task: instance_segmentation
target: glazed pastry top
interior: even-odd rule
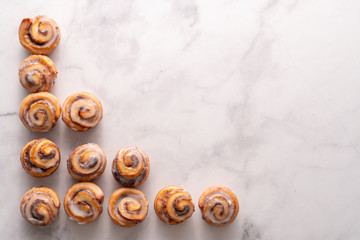
[[[69,218],[81,224],[89,223],[95,221],[99,217],[102,212],[102,205],[104,198],[104,194],[100,187],[93,183],[87,182],[82,182],[74,185],[69,189],[64,199],[64,207],[67,214]]]
[[[44,177],[48,176],[54,172],[58,167],[60,163],[60,152],[56,144],[45,138],[40,139],[36,139],[31,141],[24,146],[21,153],[20,158],[22,165],[26,172],[35,177]]]
[[[52,19],[48,17],[44,16],[38,16],[34,18],[36,19],[28,18],[23,19],[19,27],[19,40],[23,47],[33,54],[48,54],[52,52],[58,45],[61,37],[61,35],[58,24]]]
[[[124,227],[130,227],[134,226],[138,223],[142,222],[146,218],[148,211],[148,201],[146,197],[140,190],[133,188],[121,188],[117,190],[110,196],[108,206],[108,213],[112,220],[117,224]]]
[[[223,226],[229,224],[234,221],[238,213],[239,209],[238,199],[234,193],[228,188],[221,186],[214,186],[207,189],[201,196],[199,200],[199,208],[201,209],[203,218],[206,222],[212,225],[219,226]]]
[[[156,213],[161,220],[166,223],[171,225],[178,224],[183,222],[187,219],[190,218],[195,210],[191,195],[186,191],[182,188],[177,186],[169,186],[162,189],[157,195],[154,202],[154,208]]]
[[[149,158],[145,152],[140,149],[136,147],[127,147],[119,150],[113,162],[112,167],[112,172],[115,179],[121,184],[125,186],[137,186],[143,183],[147,178],[149,174],[150,168]]]
[[[34,188],[25,193],[23,197],[20,205],[20,209],[21,213],[25,220],[26,220],[32,224],[37,225],[43,226],[49,224],[57,219],[60,205],[60,201],[56,192],[49,188],[45,187],[37,187],[39,188]]]
[[[51,90],[55,82],[57,75],[57,70],[55,65],[51,59],[45,56],[41,55],[31,55],[23,61],[19,69],[19,74],[20,82],[24,88],[31,92],[38,92],[47,91]]]
[[[67,98],[63,104],[62,111],[62,118],[66,125],[76,131],[85,131],[96,126],[100,121],[102,119],[103,113],[102,105],[101,104],[97,97],[92,94],[84,92],[80,92],[71,95]]]
[[[47,132],[55,126],[56,122],[60,116],[61,112],[61,107],[59,102],[55,96],[49,93],[45,92],[40,92],[38,93],[33,93],[24,98],[21,104],[19,112],[19,116],[24,125],[29,129],[35,132]]]
[[[80,181],[90,181],[97,178],[104,172],[107,162],[105,154],[101,148],[97,144],[89,143],[88,144],[84,144],[74,149],[70,154],[67,161],[68,170],[72,177]]]

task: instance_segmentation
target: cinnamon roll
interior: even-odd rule
[[[74,149],[70,154],[67,160],[67,167],[70,174],[73,178],[79,181],[90,181],[97,178],[104,172],[106,165],[107,160],[104,152],[97,144],[89,143],[80,146]]]
[[[76,131],[85,131],[96,126],[102,118],[103,114],[102,106],[100,102],[97,97],[92,94],[84,92],[80,92],[72,95],[68,97],[65,101],[63,105],[62,114],[62,118],[66,125],[72,129]]]
[[[24,88],[31,92],[38,92],[47,91],[51,90],[55,82],[57,75],[57,70],[55,65],[51,59],[46,56],[40,55],[32,55],[25,59],[22,63],[19,69],[19,74],[20,82]]]
[[[182,188],[177,186],[168,186],[159,191],[155,199],[154,204],[154,208],[156,213],[160,220],[170,225],[178,224],[183,222],[187,219],[191,217],[194,211],[194,206],[191,195],[186,191]]]
[[[112,164],[112,172],[115,179],[121,184],[127,187],[130,186],[137,186],[143,183],[148,177],[150,168],[149,159],[146,153],[140,149],[136,147],[128,147],[122,149],[118,151],[114,160]]]
[[[133,188],[120,188],[112,193],[109,199],[108,206],[108,213],[111,219],[117,224],[123,227],[131,227],[141,222],[146,218],[148,211],[148,201],[146,197],[140,190]]]
[[[239,209],[239,205],[238,200],[235,194],[228,188],[221,186],[208,187],[200,197],[198,205],[201,210],[202,214],[202,218],[209,224],[215,226],[224,226],[232,223],[235,219],[238,213]]]
[[[70,219],[75,221],[80,224],[84,224],[89,223],[95,221],[99,217],[102,212],[103,208],[102,206],[104,198],[104,194],[100,187],[93,183],[89,182],[82,182],[74,185],[69,189],[65,196],[64,201],[64,207],[66,212]]]
[[[52,19],[48,17],[44,16],[38,16],[34,18],[36,19],[28,18],[23,19],[19,27],[19,39],[22,46],[26,49],[33,54],[49,54],[58,46],[61,36],[60,30],[58,24]]]
[[[60,163],[60,152],[56,144],[49,140],[50,139],[43,138],[37,139],[31,141],[26,144],[22,150],[20,157],[21,163],[25,171],[29,174],[35,177],[45,177],[51,175],[58,167]]]
[[[24,98],[22,102],[20,107],[19,116],[24,125],[30,130],[37,132],[47,132],[55,126],[56,122],[60,116],[61,112],[61,107],[59,102],[55,96],[49,93],[45,92],[40,92],[38,93],[33,93]]]
[[[20,208],[21,213],[25,220],[32,224],[42,226],[48,225],[50,223],[56,220],[58,216],[60,205],[60,201],[58,196],[55,191],[49,188],[45,187],[36,187],[38,188],[33,188],[26,192],[21,201]]]

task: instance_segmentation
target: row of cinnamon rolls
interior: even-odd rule
[[[63,120],[67,126],[76,131],[85,131],[98,125],[103,115],[103,111],[101,103],[95,95],[85,92],[80,92],[73,94],[66,99],[61,109],[59,101],[55,96],[47,92],[40,92],[36,93],[33,93],[24,98],[21,104],[19,112],[19,116],[23,124],[30,130],[36,132],[49,132],[55,125],[61,114]]]
[[[33,93],[36,92],[51,91],[57,77],[57,69],[53,61],[49,57],[45,56],[55,50],[59,43],[61,38],[60,30],[58,24],[52,19],[46,16],[38,16],[34,18],[36,19],[28,18],[23,19],[19,27],[19,40],[22,46],[29,51],[32,55],[25,59],[22,63],[19,69],[19,74],[20,82],[24,88]]]
[[[73,185],[67,192],[64,199],[64,208],[69,218],[80,224],[86,224],[94,221],[101,215],[103,208],[104,194],[100,187],[93,183],[89,182],[83,182]],[[145,220],[148,213],[148,201],[144,193],[135,188],[124,187],[118,189],[112,193],[109,199],[107,209],[109,215],[113,222],[123,227],[131,227]],[[213,186],[205,190],[200,197],[198,204],[202,214],[202,218],[209,224],[215,226],[224,226],[233,222],[238,214],[239,208],[238,200],[235,194],[228,188],[221,186]],[[56,220],[59,214],[60,202],[59,198],[55,191],[46,187],[39,187],[28,190],[23,197],[20,206],[20,210],[23,217],[29,222],[35,225],[44,226]],[[175,186],[168,186],[159,191],[154,202],[154,208],[156,213],[160,220],[170,225],[179,224],[190,218],[195,210],[191,195],[181,187]]]
[[[47,132],[53,128],[61,114],[64,121],[69,127],[77,131],[84,131],[97,125],[101,119],[103,114],[101,102],[93,94],[82,92],[73,94],[65,100],[61,112],[61,107],[59,102],[55,96],[47,92],[53,88],[58,73],[54,62],[48,57],[43,54],[50,54],[58,45],[61,37],[60,30],[58,24],[52,19],[46,16],[38,16],[34,19],[30,18],[23,19],[19,27],[19,40],[22,46],[34,55],[27,57],[21,64],[19,70],[19,77],[21,85],[30,92],[32,93],[23,99],[20,107],[19,116],[24,125],[29,129],[35,132]]]
[[[22,150],[20,157],[21,163],[25,171],[29,174],[35,177],[45,177],[50,175],[59,167],[61,156],[59,149],[55,143],[45,138],[33,140],[26,144]],[[149,158],[144,151],[136,147],[127,147],[118,151],[112,163],[112,173],[116,181],[127,187],[133,187],[142,184],[148,177],[150,169],[150,165]],[[70,154],[67,159],[67,168],[71,176],[78,181],[91,181],[99,177],[104,172],[107,162],[106,156],[101,147],[93,143],[87,143],[75,148]]]

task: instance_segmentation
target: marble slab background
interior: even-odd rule
[[[191,0],[44,1],[3,1],[1,3],[0,26],[0,95],[0,159],[2,166],[0,170],[0,239],[238,239],[245,240],[360,239],[360,27],[360,2],[353,0]],[[120,186],[111,176],[110,165],[118,149],[127,146],[137,146],[147,151],[151,161],[150,178],[139,188],[148,196],[150,209],[147,220],[133,228],[125,229],[113,224],[105,210],[97,222],[87,225],[79,225],[69,220],[62,207],[57,222],[47,227],[33,227],[22,219],[19,209],[20,198],[29,188],[41,185],[52,187],[62,200],[68,188],[75,183],[66,170],[66,157],[72,149],[86,142],[95,142],[103,148],[108,157],[108,165],[104,174],[96,182],[104,191],[106,208],[109,195]],[[18,67],[28,54],[18,42],[17,30],[22,18],[45,14],[55,19],[60,26],[62,37],[59,47],[50,55],[59,70],[58,78],[52,92],[62,103],[67,96],[78,91],[89,91],[101,99],[104,109],[104,118],[98,127],[85,133],[78,133],[68,129],[61,120],[51,132],[44,134],[33,134],[23,126],[17,116],[21,101],[27,94],[18,81]],[[215,228],[203,223],[199,208],[188,221],[178,226],[168,226],[158,220],[152,206],[156,194],[161,188],[170,184],[181,185],[193,195],[195,205],[204,188],[216,184],[226,185],[235,191],[240,201],[240,212],[236,221],[228,227]],[[25,173],[20,164],[19,155],[24,144],[37,137],[46,137],[58,144],[62,155],[61,165],[55,174],[45,179],[35,179]]]

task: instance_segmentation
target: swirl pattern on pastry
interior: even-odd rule
[[[27,173],[35,177],[45,177],[51,175],[58,167],[60,163],[60,152],[56,144],[49,140],[45,138],[37,139],[31,141],[26,144],[22,150],[20,157],[21,162],[24,169]]]
[[[146,218],[148,211],[148,201],[146,197],[140,190],[133,188],[120,188],[112,193],[109,199],[108,208],[108,213],[111,219],[117,224],[123,227],[131,227],[141,222]]]
[[[102,106],[100,102],[97,97],[92,94],[84,92],[80,92],[72,95],[68,97],[65,101],[63,105],[62,114],[62,118],[66,125],[72,129],[76,131],[85,131],[96,126],[102,118],[103,114]]]
[[[49,54],[58,46],[61,36],[60,30],[58,24],[52,19],[48,17],[44,16],[38,16],[34,18],[36,19],[28,18],[23,19],[19,27],[19,40],[22,46],[26,49],[33,54]]]
[[[90,143],[84,144],[74,149],[70,154],[67,160],[67,167],[70,174],[73,178],[79,181],[90,181],[97,178],[104,172],[106,165],[107,160],[104,152],[97,144]]]
[[[232,223],[235,219],[238,213],[239,209],[239,205],[238,200],[235,194],[228,188],[221,186],[208,187],[200,197],[198,205],[201,210],[202,214],[202,218],[209,224],[215,226],[224,226]]]
[[[22,102],[20,107],[19,116],[24,125],[30,130],[37,132],[47,132],[53,128],[56,124],[56,122],[60,116],[61,112],[61,107],[59,102],[55,96],[49,93],[45,92],[41,92],[37,93],[33,93],[24,98]]]
[[[128,147],[122,149],[118,151],[114,160],[112,164],[112,172],[115,179],[121,184],[127,187],[132,186],[137,186],[143,183],[147,178],[149,174],[150,168],[149,158],[146,153],[142,150],[136,147]]]
[[[55,82],[57,75],[57,70],[55,65],[51,59],[46,56],[40,55],[32,55],[25,59],[22,63],[19,69],[19,74],[20,82],[24,88],[31,92],[38,92],[47,91],[51,90]]]
[[[170,225],[178,224],[183,222],[187,219],[190,218],[195,210],[191,195],[186,191],[182,188],[177,186],[168,186],[159,191],[155,199],[154,204],[154,208],[156,213],[160,220]]]
[[[20,208],[21,213],[25,220],[32,224],[42,226],[48,225],[50,223],[56,220],[58,216],[60,205],[60,201],[58,196],[55,191],[49,188],[45,187],[36,187],[38,188],[33,188],[26,192],[21,201]]]
[[[94,221],[101,215],[103,208],[102,206],[104,198],[104,194],[100,187],[93,183],[89,182],[82,182],[74,185],[69,189],[65,196],[64,201],[64,207],[66,212],[70,219],[75,221],[80,224],[84,224],[89,223]]]

